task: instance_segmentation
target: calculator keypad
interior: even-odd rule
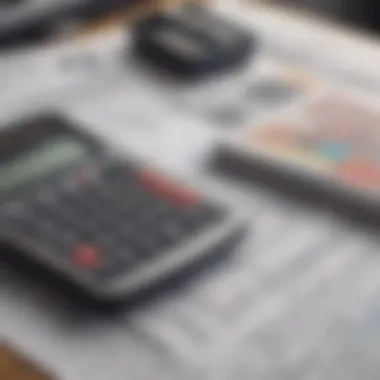
[[[196,192],[174,182],[155,172],[134,170],[121,163],[106,164],[102,162],[92,173],[97,175],[85,176],[82,171],[45,187],[36,193],[50,196],[47,197],[37,196],[27,203],[27,208],[15,218],[6,221],[12,229],[12,233],[38,247],[43,247],[50,253],[67,262],[74,270],[84,271],[100,279],[107,279],[127,271],[149,260],[155,259],[217,220],[221,217],[221,210],[211,205],[206,204]]]

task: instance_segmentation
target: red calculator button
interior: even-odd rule
[[[140,180],[144,187],[157,194],[162,197],[166,198],[170,200],[174,203],[178,205],[183,205],[188,206],[197,204],[199,201],[199,196],[194,192],[178,184],[174,183],[170,180],[154,172],[147,170],[145,170],[140,173]]]
[[[170,191],[171,185],[169,184],[167,179],[153,172],[147,170],[143,170],[140,174],[139,178],[142,185],[151,191],[158,194],[162,195],[166,195],[170,193]]]
[[[72,255],[73,260],[75,264],[79,267],[84,268],[89,268],[89,269],[98,267],[100,264],[100,255],[98,250],[94,247],[90,245],[86,244],[81,244],[74,248]]]
[[[182,188],[178,188],[172,195],[172,199],[174,203],[180,206],[194,206],[198,204],[199,202],[199,195],[194,192],[188,189]]]

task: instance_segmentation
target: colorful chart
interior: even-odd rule
[[[339,181],[344,182],[367,189],[380,190],[380,114],[366,107],[342,97],[327,95],[310,104],[301,111],[302,121],[278,121],[262,125],[249,134],[249,141],[255,147],[294,165],[308,168],[312,171],[331,174]]]

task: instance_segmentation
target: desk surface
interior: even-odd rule
[[[372,380],[380,378],[379,356],[380,349],[378,296],[380,289],[380,257],[374,254],[379,246],[376,234],[328,212],[319,211],[282,198],[258,186],[239,184],[213,174],[208,177],[209,186],[213,186],[244,207],[251,216],[251,226],[243,243],[226,261],[202,274],[182,288],[132,310],[126,310],[109,315],[80,307],[75,307],[45,286],[13,272],[4,265],[0,265],[0,335],[56,373],[59,380],[189,379],[206,380],[297,379]],[[129,87],[118,83],[123,76],[118,65],[107,66],[105,61],[97,80],[77,75],[67,86],[66,77],[57,78],[57,71],[46,72],[41,93],[33,98],[35,87],[31,84],[27,91],[14,92],[12,100],[1,98],[0,108],[10,115],[19,113],[19,103],[26,103],[20,109],[60,105],[89,123],[102,124],[102,113],[109,117],[111,110],[94,109],[102,104],[105,94],[110,97],[126,93]],[[202,176],[202,166],[189,159],[192,155],[182,155],[185,145],[163,144],[172,161],[179,161],[196,177]],[[339,53],[335,51],[334,46],[349,46],[351,39],[343,41],[329,32],[320,32],[317,41],[331,41],[326,47],[325,61],[317,61],[328,71]],[[268,31],[269,41],[271,25],[280,24],[274,14],[263,12],[260,17],[252,15],[256,28]],[[71,46],[67,51],[61,47],[33,61],[33,51],[27,56],[42,70],[41,62],[47,64],[74,50]],[[368,87],[367,75],[372,75],[371,86],[379,76],[372,64],[372,72],[358,69],[355,62],[346,70],[357,70],[364,87]],[[198,145],[193,139],[194,129],[199,122],[181,130],[181,141]],[[96,43],[94,50],[119,46],[117,35]],[[291,46],[300,46],[292,38],[308,38],[305,28],[301,34],[296,27],[285,39]],[[120,130],[108,131],[101,125],[95,131],[116,142],[120,139]],[[251,16],[232,7],[230,13],[248,23]],[[92,100],[79,106],[67,100],[74,95]],[[373,61],[379,57],[368,47],[357,47]],[[148,149],[151,159],[159,160],[162,154]],[[207,134],[211,145],[217,132]],[[118,101],[118,111],[125,109],[124,102]],[[302,43],[303,53],[312,49]],[[277,37],[273,41],[272,50],[279,44]],[[177,115],[172,123],[180,123]],[[80,43],[75,48],[84,50]],[[378,93],[374,85],[371,92]],[[180,165],[174,169],[183,171]],[[223,9],[231,5],[224,3]]]

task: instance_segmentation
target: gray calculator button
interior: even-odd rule
[[[166,224],[162,226],[162,232],[164,236],[174,242],[178,241],[184,234],[185,232],[184,228],[177,223],[173,222],[174,223],[166,223]]]
[[[13,202],[6,204],[2,205],[0,211],[0,215],[4,218],[8,217],[11,218],[15,218],[21,215],[26,209],[26,205],[21,202]]]

